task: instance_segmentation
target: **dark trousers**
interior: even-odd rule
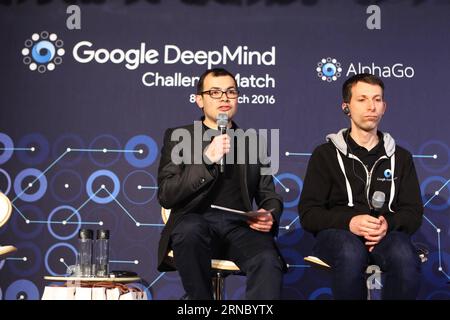
[[[420,281],[420,260],[408,235],[401,232],[390,232],[376,245],[372,252],[368,252],[363,239],[346,230],[328,229],[318,233],[317,240],[313,251],[315,255],[332,266],[332,291],[335,299],[367,299],[367,293],[365,271],[369,264],[375,264],[379,266],[384,275],[382,291],[382,298],[387,300],[394,299],[415,299],[418,293]]]
[[[272,234],[259,232],[249,228],[246,217],[231,213],[215,210],[201,214],[185,214],[176,225],[171,235],[171,245],[174,251],[175,263],[184,287],[189,299],[212,299],[211,259],[230,259],[247,275],[246,299],[280,299],[282,285],[283,263],[280,257]]]

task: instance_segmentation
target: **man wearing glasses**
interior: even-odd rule
[[[246,299],[280,299],[282,280],[285,265],[273,240],[277,233],[283,205],[281,197],[275,193],[272,175],[261,175],[261,164],[239,164],[226,162],[224,172],[220,173],[218,164],[223,157],[230,152],[232,142],[229,135],[220,133],[216,120],[219,114],[227,114],[228,129],[237,129],[236,124],[232,120],[237,111],[237,100],[239,93],[234,75],[224,69],[217,68],[208,70],[200,78],[197,86],[196,103],[203,111],[202,132],[212,132],[213,140],[202,141],[201,151],[194,147],[191,156],[184,159],[194,159],[196,152],[202,152],[202,163],[192,163],[185,161],[177,164],[173,157],[173,153],[180,153],[176,149],[178,141],[173,141],[174,132],[179,128],[168,129],[165,134],[158,173],[158,199],[163,208],[171,208],[171,214],[162,232],[158,255],[158,271],[178,270],[185,290],[189,299],[213,299],[213,291],[211,279],[211,259],[230,259],[247,275]],[[247,212],[252,210],[253,199],[255,200],[259,214],[251,218],[224,210],[212,209],[211,205]],[[180,128],[188,131],[192,140],[197,138],[194,132],[194,124]],[[166,253],[172,248],[175,260],[171,262]]]

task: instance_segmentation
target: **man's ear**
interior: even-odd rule
[[[203,99],[202,95],[196,95],[195,99],[196,103],[199,108],[203,109],[204,105],[203,103]]]
[[[343,102],[341,106],[341,108],[344,114],[347,114],[345,115],[350,116],[350,112],[349,105],[348,103]]]

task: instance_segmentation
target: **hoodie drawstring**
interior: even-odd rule
[[[395,192],[394,172],[395,166],[395,155],[394,153],[391,157],[391,181],[390,198],[388,208],[390,212],[394,212],[391,208],[392,203],[394,198]]]
[[[352,191],[351,186],[348,180],[345,170],[342,158],[339,151],[336,149],[338,161],[342,172],[343,172],[345,178],[346,184],[347,193],[348,197],[348,205],[349,207],[353,207],[354,206],[353,201]]]

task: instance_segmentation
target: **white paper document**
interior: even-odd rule
[[[250,211],[243,211],[229,208],[215,205],[211,205],[211,208],[216,209],[222,210],[238,214],[243,215],[249,217],[254,217],[259,216],[270,213],[274,211],[274,209],[266,210],[266,212]]]

